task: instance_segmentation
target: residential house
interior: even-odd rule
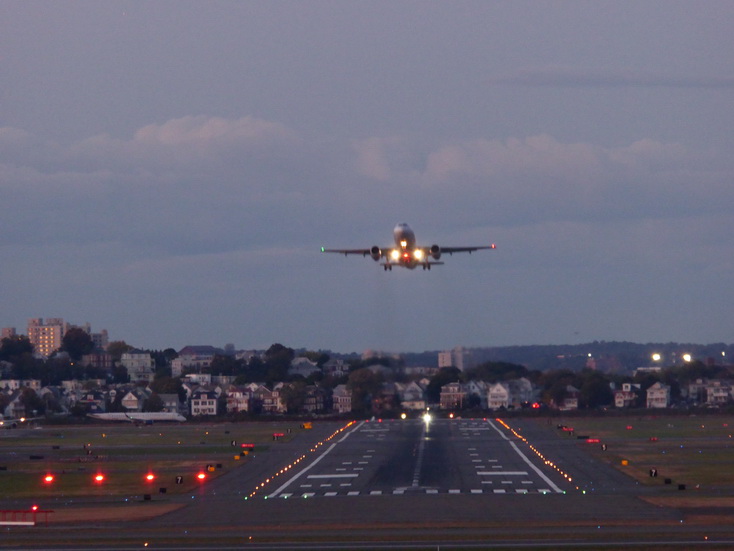
[[[135,387],[127,392],[122,399],[121,404],[126,411],[141,412],[145,401],[153,393],[148,389],[140,387]]]
[[[563,398],[559,406],[559,409],[565,411],[573,410],[577,410],[579,406],[579,399],[580,391],[572,385],[567,385]]]
[[[226,408],[228,413],[250,412],[251,408],[250,402],[252,398],[252,394],[249,388],[244,386],[230,385],[226,390]]]
[[[187,346],[178,351],[178,357],[173,360],[171,364],[173,377],[179,377],[186,371],[195,372],[199,373],[210,367],[215,355],[225,353],[221,349],[211,346]]]
[[[463,408],[466,398],[466,393],[461,383],[457,382],[452,382],[441,387],[440,396],[440,409],[449,409],[454,410]]]
[[[670,404],[670,386],[664,384],[660,382],[657,382],[647,389],[646,398],[646,408],[667,408]]]
[[[217,406],[218,396],[216,391],[201,387],[195,390],[192,395],[190,400],[191,414],[193,416],[212,415],[217,415]]]
[[[614,404],[616,408],[627,408],[636,406],[638,402],[640,386],[639,384],[623,383],[622,385],[622,389],[614,391]]]
[[[345,384],[339,384],[333,389],[332,398],[333,409],[335,413],[341,414],[346,413],[350,413],[352,410],[352,395],[351,390],[347,388]]]
[[[414,381],[409,383],[396,383],[398,394],[402,408],[408,410],[426,410],[425,387],[421,386],[418,382]]]
[[[511,397],[509,385],[501,382],[497,382],[489,387],[487,394],[487,407],[492,410],[505,409],[509,408],[511,401]]]
[[[291,362],[288,372],[289,375],[299,375],[306,378],[312,374],[320,371],[320,370],[316,363],[305,357],[296,357]]]
[[[150,353],[137,350],[132,350],[122,354],[120,362],[122,366],[126,369],[131,382],[141,381],[152,382],[155,375],[155,363]]]

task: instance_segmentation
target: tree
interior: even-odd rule
[[[285,385],[284,385],[280,392],[281,398],[286,407],[288,413],[297,413],[301,411],[305,402],[306,394],[305,390],[306,386],[305,381],[295,381]]]
[[[119,362],[123,354],[133,349],[133,347],[129,345],[124,341],[113,341],[108,344],[107,348],[107,352],[111,355],[113,362]]]
[[[159,412],[163,410],[165,406],[163,401],[159,395],[154,391],[149,397],[144,400],[142,408],[142,412]]]
[[[371,411],[371,405],[372,397],[378,393],[381,388],[383,380],[382,375],[378,372],[374,372],[368,368],[360,368],[350,373],[346,387],[352,391],[352,411],[359,413],[365,413]]]
[[[66,352],[72,360],[77,361],[81,360],[82,356],[90,353],[94,348],[93,340],[87,332],[80,328],[73,327],[65,333],[62,339],[62,343],[61,350]]]
[[[579,390],[579,397],[580,405],[587,408],[593,408],[608,405],[614,400],[613,394],[609,385],[609,381],[601,373],[593,372],[586,376]]]
[[[455,382],[460,380],[461,371],[455,367],[445,367],[440,369],[432,378],[427,386],[426,393],[429,402],[434,403],[438,403],[440,400],[440,393],[443,386],[452,382]]]
[[[14,364],[14,359],[25,354],[33,354],[33,346],[28,338],[22,334],[17,336],[3,338],[0,342],[0,361],[8,361]]]

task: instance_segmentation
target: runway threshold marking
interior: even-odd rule
[[[554,483],[535,465],[529,459],[517,446],[514,442],[507,437],[502,430],[495,425],[491,420],[487,420],[487,423],[498,432],[503,439],[507,441],[510,445],[523,460],[557,493],[563,493],[563,491]]]
[[[286,489],[291,484],[297,480],[301,476],[317,464],[336,447],[337,444],[342,442],[350,435],[359,429],[364,423],[364,421],[358,423],[355,428],[348,432],[339,440],[331,445],[317,458],[309,465],[297,473],[267,497],[272,498],[277,497],[279,493]]]

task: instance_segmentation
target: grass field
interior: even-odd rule
[[[57,426],[34,429],[14,429],[0,432],[0,492],[5,499],[35,497],[113,497],[158,493],[162,487],[169,494],[190,492],[199,482],[197,474],[205,473],[207,478],[215,477],[225,468],[235,468],[247,462],[247,456],[242,453],[245,449],[250,453],[264,453],[273,443],[273,433],[284,433],[280,440],[287,441],[301,429],[298,422],[276,423],[236,423],[135,426],[131,424],[70,426]],[[53,482],[44,481],[47,475],[53,476]],[[98,475],[105,477],[100,481],[94,479]],[[242,444],[255,446],[243,449]]]
[[[734,416],[707,415],[703,416],[664,416],[577,418],[561,419],[557,422],[574,428],[574,436],[585,435],[601,440],[599,444],[585,444],[593,455],[601,460],[612,464],[645,485],[663,485],[667,477],[673,485],[685,484],[686,488],[710,495],[734,495]],[[650,469],[657,469],[657,477],[650,477]],[[606,451],[602,451],[602,444],[606,444]]]

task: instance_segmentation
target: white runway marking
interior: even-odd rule
[[[509,443],[518,454],[545,482],[551,486],[556,493],[562,493],[562,490],[556,485],[536,466],[526,457],[513,441],[508,438],[492,421],[488,420],[489,425],[493,427],[500,435],[505,440],[509,442]]]

